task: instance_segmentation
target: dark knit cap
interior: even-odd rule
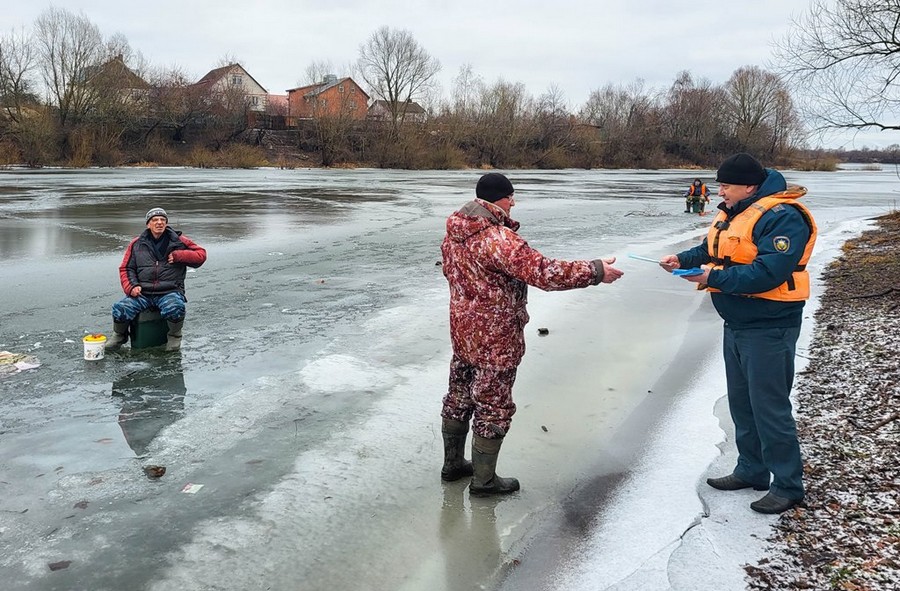
[[[478,198],[492,203],[500,200],[514,193],[514,189],[512,184],[507,177],[499,173],[489,173],[482,176],[477,183],[476,188],[476,195]]]
[[[767,177],[767,173],[760,163],[753,157],[746,153],[737,153],[725,159],[718,168],[716,182],[737,185],[759,185],[763,183]]]
[[[153,217],[160,216],[164,217],[168,222],[168,216],[166,212],[163,208],[157,208],[152,209],[148,211],[145,217],[145,223],[149,223],[149,222]]]

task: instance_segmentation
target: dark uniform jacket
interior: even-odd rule
[[[755,224],[751,239],[759,251],[753,263],[710,271],[708,285],[721,291],[711,293],[712,303],[727,325],[733,328],[785,328],[801,326],[804,301],[789,302],[750,297],[747,295],[768,291],[788,280],[800,262],[812,231],[803,214],[787,202],[767,211]],[[786,191],[787,187],[784,177],[775,170],[767,169],[767,177],[754,196],[739,202],[730,210],[723,202],[717,207],[731,217],[735,216],[763,197]],[[677,255],[682,268],[698,267],[711,262],[706,238],[701,244]],[[788,249],[779,248],[786,243],[790,245]]]

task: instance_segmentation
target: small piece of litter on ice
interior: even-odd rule
[[[151,465],[143,467],[144,472],[149,478],[156,479],[161,478],[165,474],[166,470],[166,466]]]
[[[442,261],[437,261],[435,264],[435,266],[442,266]]]
[[[547,427],[542,425],[541,428],[544,432],[548,432],[548,428]]]
[[[48,566],[51,571],[55,571],[65,569],[69,567],[72,561],[67,560],[63,560],[58,562],[48,563]]]
[[[199,484],[188,483],[182,488],[181,492],[188,494],[195,494],[205,485]]]
[[[542,336],[549,334],[549,329],[547,328],[538,328],[538,334]]]

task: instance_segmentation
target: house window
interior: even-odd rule
[[[242,76],[238,75],[232,75],[231,80],[231,85],[234,86],[241,86],[242,84]]]
[[[355,86],[351,86],[350,89],[350,94],[355,93]]]
[[[259,99],[259,97],[257,96],[251,96],[250,101],[251,105],[255,105],[254,106],[258,105]]]
[[[344,85],[339,85],[338,89],[339,93],[343,93],[344,91]]]

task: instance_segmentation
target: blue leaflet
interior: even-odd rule
[[[672,274],[676,276],[690,276],[699,275],[705,272],[703,269],[694,267],[696,268],[684,269],[676,269],[672,271]]]

